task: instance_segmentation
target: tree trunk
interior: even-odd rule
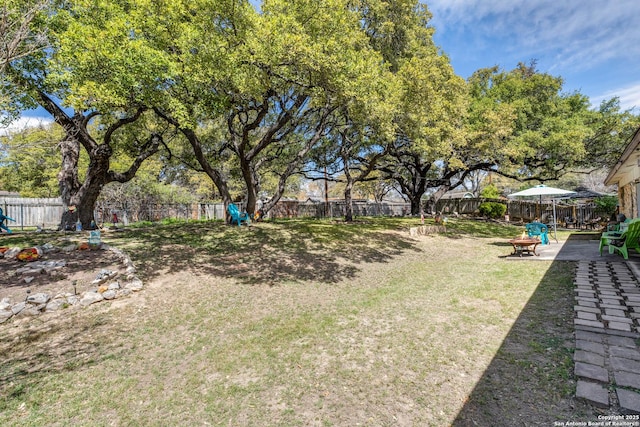
[[[352,199],[352,195],[353,181],[350,179],[347,183],[344,194],[345,198],[345,222],[353,222],[353,214]]]
[[[418,215],[422,213],[421,204],[421,200],[422,194],[416,196],[415,198],[416,195],[410,199],[411,207],[411,214],[414,215]]]
[[[242,175],[245,182],[247,193],[246,204],[245,209],[247,213],[251,216],[255,213],[257,200],[257,192],[256,183],[254,183],[253,176],[251,168],[251,163],[243,157],[240,157],[240,163]]]
[[[60,192],[65,207],[76,206],[78,218],[83,229],[88,229],[94,221],[94,212],[97,199],[103,187],[107,184],[114,181],[122,183],[132,180],[144,160],[158,152],[162,137],[156,134],[151,134],[147,142],[140,148],[128,170],[124,172],[115,172],[110,170],[110,162],[113,152],[110,142],[114,132],[121,127],[136,121],[142,113],[142,109],[121,119],[108,126],[102,143],[97,143],[89,133],[86,127],[91,117],[77,114],[71,118],[45,95],[41,93],[42,104],[54,117],[55,121],[64,128],[66,135],[65,139],[60,143],[62,162],[61,170],[58,176]],[[81,146],[85,149],[89,157],[89,164],[83,182],[79,181],[78,166],[79,153]],[[68,215],[62,215],[60,229],[68,229]]]
[[[58,174],[58,183],[60,194],[64,208],[58,229],[63,230],[73,230],[78,218],[78,214],[76,208],[76,201],[72,201],[74,195],[78,192],[80,185],[78,174],[78,163],[80,152],[80,144],[77,139],[67,135],[59,144],[62,159],[60,172]]]
[[[102,186],[95,186],[90,187],[82,194],[78,194],[79,203],[78,204],[78,217],[83,229],[90,229],[92,224],[95,224],[95,218],[94,216],[96,203],[99,196]]]
[[[354,184],[354,180],[350,172],[349,151],[343,148],[342,155],[341,154],[344,170],[343,168],[346,182],[344,193],[345,201],[345,222],[353,222],[352,195],[352,191]]]
[[[155,113],[174,127],[186,137],[193,149],[197,161],[200,165],[202,169],[212,181],[220,194],[225,207],[231,202],[231,198],[226,179],[220,171],[214,167],[208,160],[203,151],[202,145],[200,140],[196,134],[192,129],[182,127],[178,121],[166,113],[159,109],[154,109]]]
[[[453,187],[450,185],[441,185],[435,193],[433,193],[432,198],[434,206],[438,203],[437,202]]]

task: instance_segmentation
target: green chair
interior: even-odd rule
[[[626,231],[621,234],[612,232],[607,233],[603,233],[600,242],[600,254],[602,255],[603,246],[608,246],[609,252],[611,254],[618,252],[622,255],[625,260],[627,260],[629,256],[629,250],[634,249],[640,254],[640,221],[631,221]]]
[[[622,236],[627,230],[630,224],[635,222],[640,221],[640,218],[629,219],[627,218],[624,222],[616,223],[615,226],[608,226],[606,232],[601,233],[600,245],[599,249],[601,255],[604,246],[608,246],[611,241],[615,241],[620,240]],[[614,249],[609,249],[609,252],[613,254]]]

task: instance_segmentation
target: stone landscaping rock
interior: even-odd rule
[[[106,290],[106,291],[102,293],[103,298],[106,300],[111,300],[116,298],[116,290]]]
[[[102,301],[104,298],[101,293],[95,292],[86,292],[82,298],[80,300],[80,305],[85,306],[91,305],[91,304]]]
[[[130,289],[120,289],[116,291],[116,297],[118,298],[130,295],[133,291]]]
[[[31,317],[39,315],[41,311],[39,306],[27,305],[19,312],[14,316],[19,317],[23,317],[27,316]]]
[[[27,297],[27,302],[33,304],[45,304],[51,299],[49,294],[43,293],[37,293]]]
[[[97,275],[95,280],[91,282],[92,284],[99,285],[108,281],[112,279],[118,275],[118,273],[110,270],[102,269],[98,275]]]
[[[441,226],[435,225],[433,226],[428,226],[410,227],[409,232],[410,236],[425,235],[433,234],[437,233],[446,232],[446,226]]]
[[[113,252],[126,268],[126,277],[127,282],[123,289],[119,281],[108,282],[118,276],[120,272],[102,269],[91,284],[97,287],[81,294],[62,292],[58,293],[52,299],[50,294],[42,292],[31,294],[27,291],[27,299],[13,304],[9,298],[3,298],[0,302],[0,324],[12,319],[16,322],[28,321],[28,317],[37,316],[44,312],[50,312],[57,311],[63,308],[80,305],[85,307],[98,302],[127,296],[134,292],[143,289],[143,283],[135,274],[136,269],[129,257],[120,250],[103,245],[103,249]],[[68,263],[64,260],[37,260],[25,264],[17,268],[5,272],[5,277],[15,278],[16,283],[23,282],[30,283],[34,281],[42,282],[42,275],[53,276],[57,270],[63,269]],[[78,245],[70,244],[60,249],[48,243],[37,248],[39,254],[57,252],[67,253],[78,249]],[[13,248],[5,252],[5,256],[13,257],[20,252],[21,248]],[[72,284],[75,293],[75,280]]]
[[[132,280],[132,281],[125,284],[125,289],[129,289],[133,291],[139,291],[143,289],[143,282],[139,279],[135,278],[137,279]]]
[[[18,247],[11,247],[4,253],[4,257],[7,258],[15,258],[16,256],[22,249]]]
[[[11,310],[3,309],[4,310],[0,310],[0,324],[5,322],[9,319],[14,315],[12,311]]]
[[[77,245],[75,244],[69,244],[69,245],[62,247],[61,250],[62,252],[67,253],[71,252],[77,249]]]
[[[12,306],[11,310],[15,316],[16,315],[18,314],[25,308],[26,304],[25,302],[21,302]]]
[[[56,311],[58,310],[66,304],[68,304],[65,299],[53,299],[53,300],[49,302],[46,306],[45,311]]]
[[[55,246],[50,243],[47,242],[41,246],[42,251],[45,253],[49,253],[54,252],[58,250]]]

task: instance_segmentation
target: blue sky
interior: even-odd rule
[[[563,77],[565,92],[578,91],[588,96],[595,107],[603,100],[618,96],[624,109],[636,107],[633,112],[640,114],[640,5],[639,0],[427,0],[426,4],[433,15],[431,23],[436,29],[434,40],[449,57],[456,73],[466,79],[477,69],[497,65],[505,70],[511,70],[520,62],[536,60],[539,71]]]

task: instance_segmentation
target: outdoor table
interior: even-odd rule
[[[541,240],[527,237],[523,238],[522,237],[509,240],[509,243],[511,243],[514,249],[513,254],[518,254],[521,258],[524,252],[538,256],[536,249],[537,245],[541,243]]]

